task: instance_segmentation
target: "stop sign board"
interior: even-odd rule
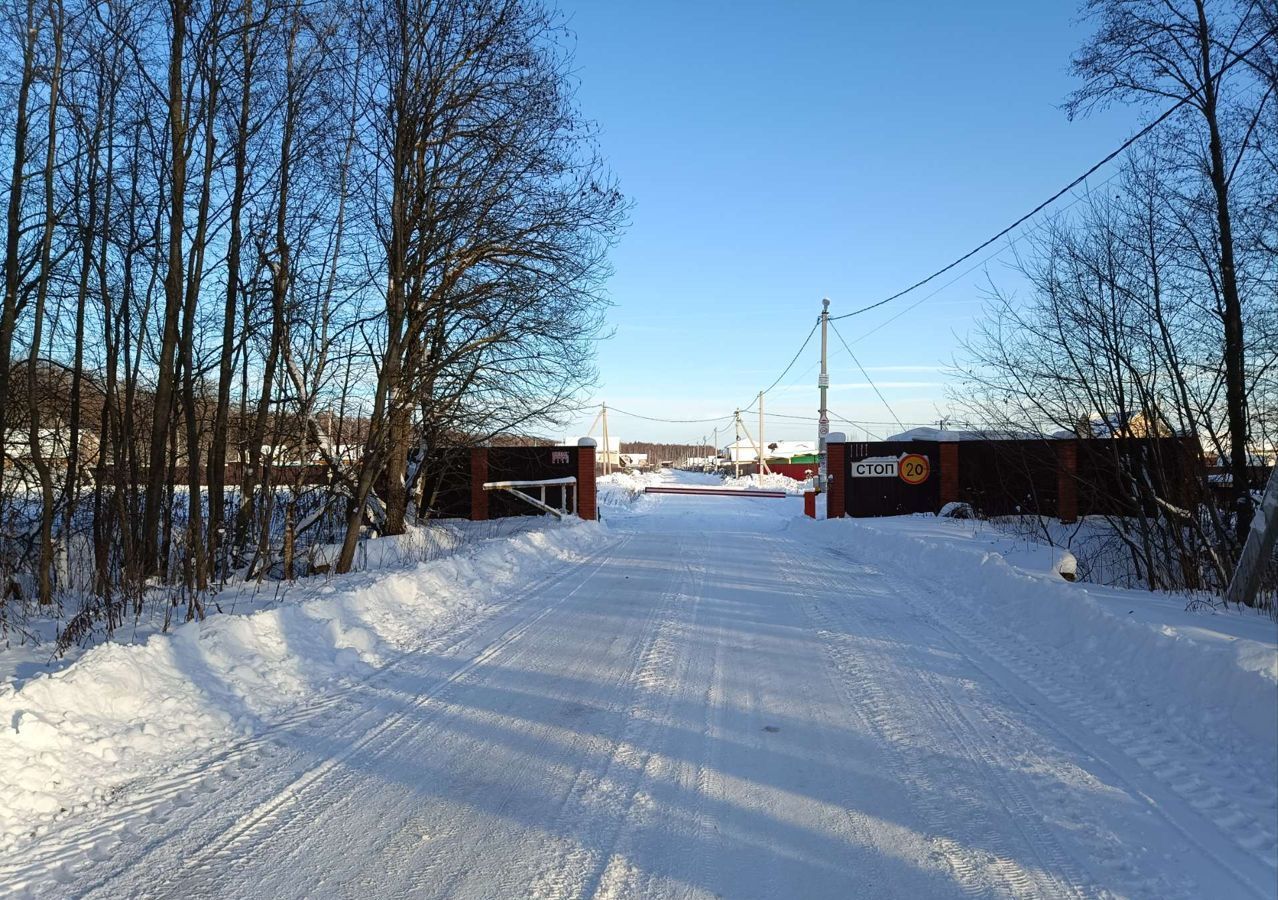
[[[930,460],[926,455],[918,454],[907,454],[901,457],[898,466],[898,477],[907,484],[916,485],[924,483],[930,475]]]

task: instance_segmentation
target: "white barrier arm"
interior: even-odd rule
[[[577,477],[570,476],[558,478],[535,480],[518,480],[483,483],[484,491],[499,490],[505,491],[523,500],[539,510],[561,519],[569,513],[565,508],[556,509],[545,502],[545,492],[547,487],[572,487],[573,500],[571,514],[577,515]],[[524,487],[535,487],[540,489],[540,500],[520,490]]]

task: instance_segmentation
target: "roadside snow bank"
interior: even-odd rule
[[[1236,734],[1271,753],[1278,726],[1278,624],[1252,612],[1186,611],[1184,597],[1068,582],[1059,577],[1060,552],[1049,547],[1029,545],[980,529],[980,523],[919,517],[803,523],[824,546],[836,547],[863,563],[892,565],[915,574],[931,588],[922,592],[943,619],[958,616],[977,629],[982,618],[1015,632],[1041,649],[1045,666],[1053,654],[1082,667],[1107,690],[1141,702],[1188,726],[1208,732],[1228,744]]]
[[[669,483],[673,480],[670,474],[661,472],[617,471],[597,478],[597,502],[602,506],[627,506],[643,493],[646,486]]]
[[[780,490],[792,495],[801,495],[810,488],[807,482],[797,480],[781,474],[769,473],[761,476],[753,474],[739,477],[725,476],[723,484],[727,487],[748,490],[752,489],[775,490]]]
[[[347,678],[365,676],[444,628],[563,561],[579,559],[606,539],[604,529],[592,523],[570,522],[466,546],[456,554],[398,571],[349,575],[318,586],[309,598],[241,615],[216,615],[133,645],[109,643],[94,648],[63,670],[33,678],[20,688],[0,687],[0,849],[27,835],[38,834],[60,817],[99,805],[119,787],[136,778],[155,775],[264,728],[283,711]]]

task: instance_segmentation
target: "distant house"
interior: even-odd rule
[[[815,460],[818,448],[815,442],[801,441],[780,441],[768,443],[764,448],[764,459],[770,463],[806,462]],[[759,454],[757,445],[747,439],[742,439],[725,448],[726,457],[730,463],[755,463]]]
[[[71,455],[71,430],[69,426],[60,425],[55,427],[43,427],[39,429],[38,442],[41,458],[55,468],[62,468],[67,465]],[[30,434],[24,429],[9,429],[4,442],[4,451],[8,457],[17,461],[32,460]],[[91,430],[82,428],[79,433],[79,458],[82,465],[96,462],[99,445],[97,433]]]
[[[642,469],[648,466],[648,453],[625,452],[619,454],[619,465],[624,468]]]
[[[599,465],[607,464],[611,467],[627,467],[627,463],[623,461],[623,457],[631,457],[642,454],[621,454],[621,437],[610,435],[605,449],[602,438],[589,438],[596,443],[596,460]],[[578,446],[580,441],[584,436],[567,436],[564,441],[564,446]]]
[[[1123,438],[1172,437],[1172,432],[1165,423],[1151,420],[1143,413],[1134,413],[1121,411],[1102,413],[1080,422],[1077,427],[1078,437],[1103,438],[1117,437]]]

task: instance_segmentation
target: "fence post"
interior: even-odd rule
[[[950,503],[960,502],[959,460],[960,446],[958,442],[941,442],[939,446],[940,472],[940,495],[939,499],[941,508]]]
[[[577,515],[584,520],[595,520],[597,516],[596,475],[596,442],[590,438],[581,438],[578,440],[576,497]]]
[[[830,433],[824,437],[827,464],[826,519],[842,518],[846,513],[847,487],[846,478],[848,446],[842,433]]]
[[[1077,440],[1072,439],[1057,441],[1056,448],[1058,503],[1058,516],[1062,524],[1069,524],[1075,522],[1078,516],[1078,506],[1077,491],[1078,485],[1077,472],[1078,450]]]
[[[474,521],[485,521],[489,519],[488,492],[483,489],[483,485],[488,481],[488,450],[484,447],[475,447],[470,450],[471,496],[471,512],[470,519]]]

